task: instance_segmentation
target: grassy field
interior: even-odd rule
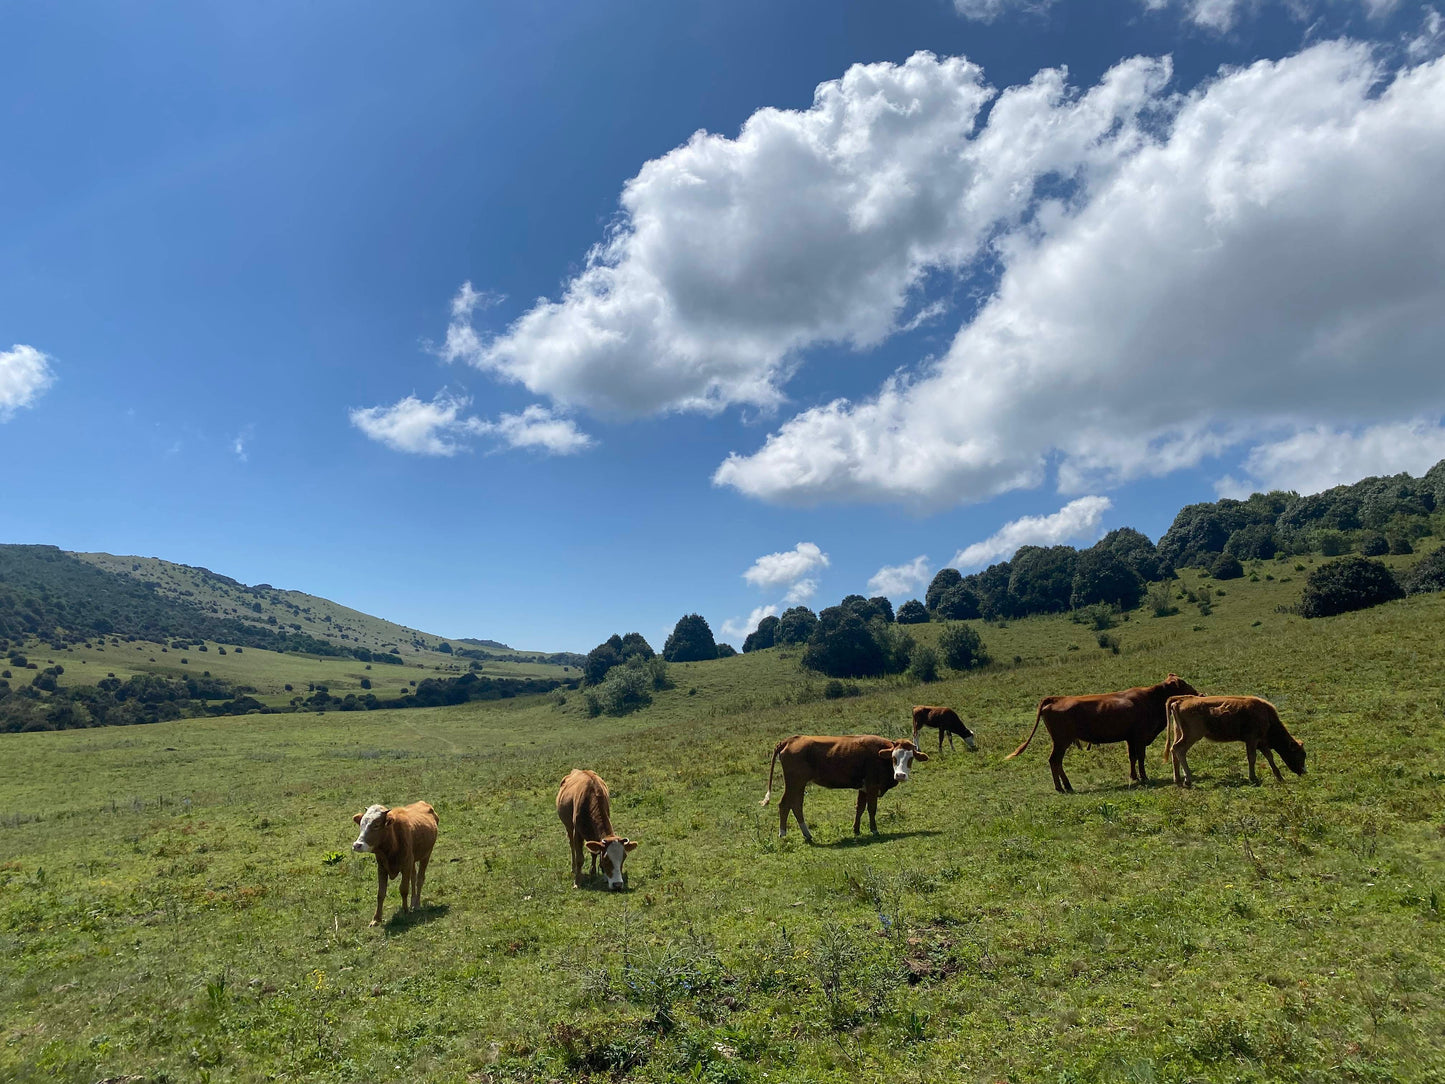
[[[980,627],[995,663],[925,688],[900,679],[858,683],[864,695],[834,701],[782,650],[671,668],[677,686],[628,719],[588,719],[578,693],[436,710],[263,716],[0,738],[0,1079],[88,1082],[130,1075],[146,1080],[743,1081],[1445,1081],[1445,594],[1310,623],[1276,610],[1296,599],[1305,574],[1290,561],[1260,565],[1257,579],[1216,584],[1209,616],[1182,598],[1177,616],[1130,615],[1100,648],[1095,630],[1059,616]],[[1066,764],[1078,795],[1053,793],[1044,738],[1013,762],[1003,759],[1026,735],[1038,696],[1153,683],[1173,669],[1204,691],[1268,696],[1309,751],[1309,775],[1248,786],[1242,746],[1196,746],[1194,791],[1176,789],[1154,743],[1155,784],[1130,789],[1122,746],[1070,752]],[[880,837],[852,837],[853,794],[811,790],[806,804],[817,845],[777,837],[776,806],[759,809],[773,743],[793,733],[905,732],[911,704],[952,704],[977,731],[981,752],[936,755],[879,803]],[[437,806],[442,831],[419,912],[370,928],[374,860],[349,853],[355,811],[420,798]],[[612,785],[616,828],[638,841],[625,894],[571,889],[565,836],[552,811],[557,782],[574,766],[595,767]]]

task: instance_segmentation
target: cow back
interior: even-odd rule
[[[892,740],[876,735],[845,735],[841,736],[798,736],[790,740],[779,756],[788,782],[815,783],[826,788],[845,789],[862,789],[870,787],[885,791],[894,785],[892,761],[880,754],[894,746]]]
[[[563,781],[557,797],[557,809],[559,817],[575,837],[584,840],[602,840],[614,835],[610,820],[610,794],[606,783],[592,770],[574,769]]]

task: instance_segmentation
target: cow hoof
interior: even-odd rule
[[[369,928],[374,927],[380,925],[380,920],[374,918],[369,924]]]

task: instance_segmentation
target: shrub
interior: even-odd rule
[[[898,608],[895,621],[899,624],[910,624],[925,623],[929,621],[929,613],[923,603],[916,599],[911,599]]]
[[[1211,566],[1210,570],[1213,577],[1218,580],[1229,580],[1243,577],[1244,570],[1238,558],[1232,554],[1226,553],[1216,559]]]
[[[925,683],[933,682],[937,679],[939,668],[939,655],[936,649],[927,645],[916,647],[911,656],[909,672],[915,680]]]
[[[954,624],[945,629],[939,639],[939,651],[946,665],[955,670],[967,670],[983,664],[989,660],[982,638],[974,628],[965,624]]]
[[[725,658],[734,656],[738,654],[737,650],[729,643],[724,642],[717,644],[717,659]]]
[[[360,682],[360,687],[363,689],[368,690],[372,688],[372,684],[369,678],[363,677]]]
[[[1349,552],[1350,546],[1348,537],[1340,531],[1334,530],[1322,530],[1316,534],[1316,544],[1321,553],[1327,557],[1340,556]]]
[[[1413,554],[1414,550],[1412,543],[1408,538],[1402,535],[1398,535],[1389,539],[1389,553],[1392,555],[1408,555]]]
[[[1445,545],[1419,560],[1404,576],[1402,582],[1404,588],[1411,594],[1426,593],[1445,590]]]
[[[1311,572],[1301,596],[1299,611],[1306,618],[1324,617],[1366,608],[1404,596],[1405,592],[1388,568],[1378,562],[1351,556],[1321,565]]]
[[[1161,582],[1153,586],[1148,593],[1146,604],[1155,617],[1166,617],[1179,613],[1178,607],[1173,604],[1173,591],[1168,583]]]
[[[604,713],[615,716],[624,715],[651,704],[653,679],[646,661],[640,660],[637,665],[630,664],[612,668],[602,683],[586,697],[590,710],[595,703],[597,710],[593,714]]]
[[[1102,603],[1098,603],[1074,611],[1070,616],[1071,621],[1078,624],[1086,624],[1096,631],[1101,631],[1111,629],[1117,624],[1116,617],[1117,611],[1112,607]]]
[[[1360,554],[1366,557],[1376,557],[1385,555],[1390,552],[1389,542],[1382,533],[1375,531],[1366,531],[1359,538],[1358,547]]]
[[[850,697],[855,697],[861,695],[861,689],[856,684],[850,683],[845,684],[836,678],[827,682],[824,688],[824,697],[829,700]]]
[[[1278,544],[1274,528],[1271,524],[1257,523],[1245,526],[1232,533],[1225,545],[1225,552],[1242,561],[1270,559],[1278,552]]]

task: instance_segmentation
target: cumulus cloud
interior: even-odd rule
[[[924,584],[929,578],[930,568],[926,555],[921,555],[906,564],[882,567],[868,580],[868,590],[871,596],[886,596],[891,598],[911,594]]]
[[[55,380],[49,356],[31,346],[16,344],[8,351],[0,351],[0,422],[8,421],[16,410],[30,406]]]
[[[729,618],[720,625],[720,632],[723,639],[730,640],[742,640],[755,631],[763,618],[776,615],[778,611],[777,606],[770,604],[754,608],[746,619]]]
[[[984,566],[1001,558],[1007,558],[1024,545],[1053,546],[1080,539],[1091,540],[1097,536],[1103,513],[1113,505],[1111,499],[1100,496],[1087,496],[1070,502],[1057,512],[1043,516],[1025,516],[1006,524],[987,539],[960,550],[951,563],[960,569]]]
[[[1216,485],[1220,495],[1242,498],[1255,491],[1292,490],[1302,493],[1316,493],[1336,485],[1355,482],[1364,477],[1407,472],[1419,476],[1445,457],[1445,427],[1436,420],[1386,424],[1353,431],[1314,427],[1279,441],[1252,448],[1243,465],[1244,478],[1225,477]]]
[[[1445,61],[1385,72],[1365,45],[1327,41],[1288,58],[1227,72],[1182,97],[1162,94],[1157,65],[1135,60],[1085,95],[1036,94],[1016,102],[1012,116],[1001,115],[1007,92],[989,117],[998,137],[1032,128],[1113,85],[1112,112],[1127,118],[1151,112],[1150,135],[1101,137],[1068,200],[1043,201],[1033,219],[999,237],[993,248],[1003,268],[995,291],[936,362],[888,380],[870,400],[830,402],[789,419],[754,454],[729,456],[713,480],[759,498],[802,505],[825,500],[890,500],[935,507],[1040,484],[1055,461],[1062,490],[1077,491],[1188,466],[1270,431],[1381,425],[1445,409],[1445,387],[1438,378],[1440,341],[1445,341],[1445,235],[1436,227],[1445,161]]]
[[[1069,92],[1063,71],[1049,70],[1000,94],[983,82],[981,68],[967,60],[919,52],[901,64],[861,64],[817,88],[810,109],[761,109],[749,118],[735,139],[699,131],[684,145],[646,164],[623,188],[619,220],[556,299],[541,299],[499,335],[485,335],[471,325],[471,301],[457,303],[443,356],[467,362],[560,403],[627,417],[677,410],[715,411],[732,403],[776,407],[801,350],[824,342],[870,348],[909,323],[938,312],[921,294],[930,274],[960,270],[982,255],[997,229],[1017,224],[1030,211],[1035,183],[1048,173],[1071,179],[1095,167],[1107,168],[1141,139],[1139,110],[1150,105],[1169,74],[1168,60],[1126,60],[1084,95]]]
[[[795,606],[804,604],[812,598],[817,592],[819,584],[816,578],[809,577],[799,580],[791,585],[783,600],[785,606]]]
[[[503,414],[494,422],[463,414],[470,404],[469,399],[442,392],[428,403],[411,394],[392,405],[353,409],[350,413],[351,422],[370,438],[398,451],[421,455],[451,456],[467,447],[469,437],[492,434],[508,447],[539,450],[557,454],[569,454],[590,447],[593,439],[581,432],[571,420],[557,416],[546,408],[534,404],[518,414]]]
[[[799,542],[793,549],[764,555],[758,558],[743,574],[745,581],[759,588],[775,588],[801,580],[816,570],[828,567],[830,558],[813,542]]]

